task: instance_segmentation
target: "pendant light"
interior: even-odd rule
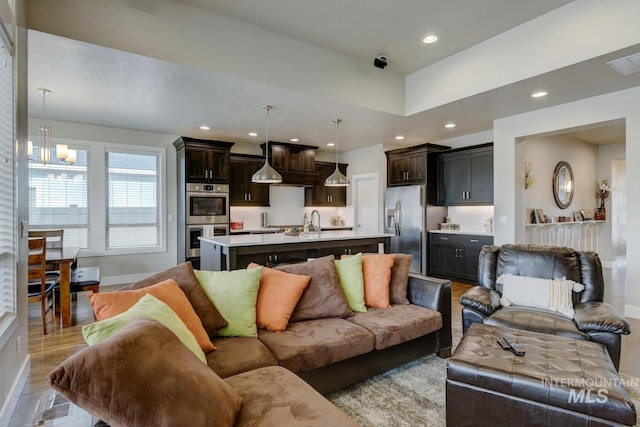
[[[335,145],[336,149],[336,166],[335,170],[325,181],[325,186],[332,187],[345,187],[350,185],[349,181],[340,171],[338,165],[338,128],[339,124],[342,120],[338,118],[332,121],[336,124],[336,141]]]
[[[45,88],[39,88],[36,90],[42,94],[42,113],[43,117],[42,122],[38,127],[37,132],[37,139],[38,161],[43,164],[48,164],[51,162],[52,134],[51,126],[47,124],[46,113],[46,106],[45,99],[47,94],[51,93],[51,91]]]
[[[269,145],[268,122],[269,112],[273,107],[269,105],[265,105],[262,107],[266,112],[266,132],[265,136],[266,140],[265,155],[265,162],[262,168],[252,175],[252,182],[259,183],[269,184],[274,183],[278,183],[282,182],[282,176],[274,169],[270,165],[268,160],[269,158]]]
[[[46,165],[51,163],[51,150],[53,149],[52,138],[52,127],[48,124],[46,116],[46,95],[51,93],[50,89],[43,88],[39,88],[36,90],[42,94],[42,112],[43,116],[42,123],[38,125],[37,136],[38,162]],[[56,144],[56,158],[64,162],[71,164],[75,163],[77,155],[76,150],[67,148],[69,147],[65,144]],[[28,151],[29,158],[33,155],[33,144],[29,140]]]

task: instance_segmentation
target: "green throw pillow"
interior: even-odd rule
[[[186,347],[190,349],[205,365],[207,363],[206,358],[196,339],[183,322],[168,305],[151,294],[147,294],[140,299],[136,304],[126,311],[110,318],[96,322],[83,326],[82,331],[85,341],[90,345],[97,343],[106,339],[120,331],[123,327],[139,318],[149,318],[158,321],[174,333]]]
[[[206,293],[222,316],[229,323],[224,327],[218,330],[218,336],[257,337],[256,314],[256,304],[259,286],[263,268],[259,268],[228,271],[209,271],[195,270],[196,275]]]
[[[364,296],[364,283],[362,267],[362,252],[358,254],[335,261],[336,268],[341,286],[345,294],[349,308],[355,312],[367,312]]]

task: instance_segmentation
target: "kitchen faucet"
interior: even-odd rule
[[[314,214],[317,214],[317,224],[316,226],[317,230],[317,236],[319,239],[321,234],[320,221],[320,215],[318,210],[314,209],[311,213],[310,218],[311,223],[313,223],[313,220]]]

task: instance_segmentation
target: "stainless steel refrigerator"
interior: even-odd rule
[[[435,200],[435,189],[430,189],[422,185],[391,187],[386,189],[385,200],[385,232],[394,235],[391,239],[391,253],[405,253],[412,254],[411,272],[426,275],[428,263],[428,240],[427,236],[428,230],[438,229],[439,223],[444,221],[446,214],[446,207],[436,206],[431,202]]]

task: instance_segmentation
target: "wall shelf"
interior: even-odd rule
[[[601,224],[606,223],[606,220],[593,220],[589,221],[559,222],[535,224],[526,224],[526,243],[571,247],[576,250],[587,251],[598,251],[598,231]]]

